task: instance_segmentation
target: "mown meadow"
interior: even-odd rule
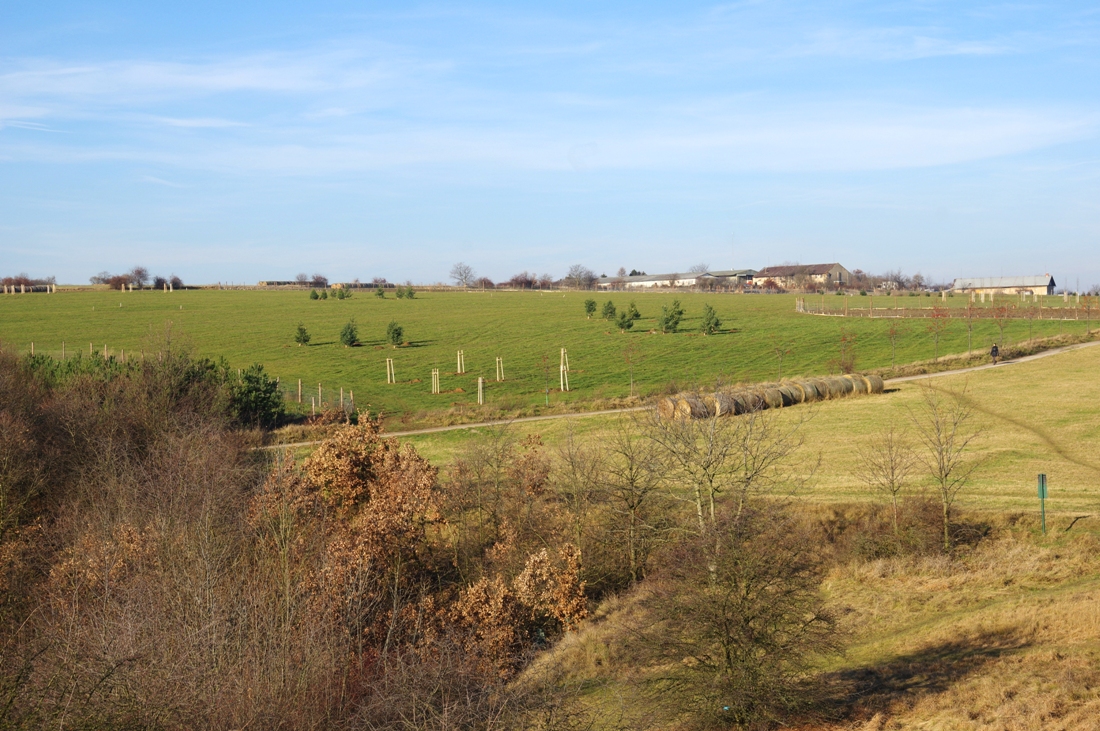
[[[170,323],[176,342],[188,342],[201,357],[225,357],[234,368],[261,362],[293,400],[301,378],[305,410],[321,383],[324,403],[337,402],[341,387],[357,407],[432,422],[430,414],[468,410],[477,404],[477,377],[486,378],[486,403],[498,412],[535,413],[546,406],[580,408],[583,403],[628,397],[632,370],[636,394],[645,396],[678,387],[767,380],[782,376],[815,375],[838,371],[842,335],[853,337],[856,369],[869,370],[968,350],[966,322],[952,319],[936,346],[923,320],[824,317],[796,313],[794,295],[752,295],[690,292],[633,293],[506,291],[418,292],[414,299],[378,298],[371,292],[358,292],[350,299],[311,300],[306,291],[207,290],[122,292],[103,290],[62,290],[57,293],[0,297],[0,342],[8,351],[47,353],[54,356],[93,352],[139,358],[151,334],[159,336]],[[1010,321],[1004,334],[1009,343],[1052,334],[1085,332],[1085,321]],[[642,316],[625,334],[599,314],[608,299],[620,310],[634,302]],[[879,298],[874,306],[964,307],[965,298]],[[976,320],[969,346],[983,352],[1001,335],[994,320]],[[657,333],[657,317],[676,298],[686,312],[678,333]],[[704,304],[714,307],[723,326],[717,334],[703,337],[699,331]],[[867,307],[868,298],[826,296],[824,304],[833,309]],[[362,345],[348,349],[339,343],[340,329],[354,319]],[[570,393],[559,393],[560,349],[568,349]],[[402,325],[407,344],[395,349],[385,341],[389,322]],[[308,330],[312,340],[301,348],[293,340],[299,322]],[[431,370],[440,369],[442,394],[431,395]],[[387,385],[385,359],[393,357],[397,384]],[[597,314],[588,319],[583,308],[587,298],[598,302]],[[456,374],[456,351],[464,350],[466,374]],[[495,382],[496,357],[504,359],[505,381]],[[892,323],[901,326],[893,350],[888,332]],[[1047,298],[1057,307],[1061,298]]]

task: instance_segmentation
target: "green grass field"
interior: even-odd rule
[[[199,356],[226,357],[234,367],[259,362],[290,391],[302,378],[306,404],[321,382],[326,403],[338,399],[339,388],[355,393],[357,407],[405,415],[475,407],[477,376],[487,378],[486,403],[497,411],[532,412],[543,403],[549,385],[551,405],[624,397],[629,393],[629,368],[623,351],[636,348],[634,375],[638,392],[645,395],[679,385],[776,379],[778,372],[777,348],[790,351],[783,361],[783,376],[821,374],[833,370],[842,329],[855,333],[858,369],[888,367],[892,360],[886,319],[820,317],[795,313],[795,296],[684,293],[487,292],[422,292],[412,301],[361,293],[349,300],[311,301],[305,292],[192,290],[173,292],[61,291],[56,294],[0,296],[0,344],[9,349],[60,355],[64,341],[67,353],[95,351],[136,355],[168,321],[193,344]],[[584,318],[583,301],[591,297],[601,305],[610,298],[620,309],[634,300],[643,316],[633,330],[621,335],[607,320]],[[897,344],[897,363],[933,358],[933,342],[921,320],[910,320]],[[678,297],[687,313],[679,333],[666,335],[652,333],[661,307]],[[940,341],[939,354],[967,351],[966,324],[955,319]],[[1035,336],[1086,331],[1083,322],[1035,321],[1030,332]],[[698,333],[703,303],[712,304],[724,324],[722,333],[704,338]],[[998,334],[995,322],[984,320],[974,324],[973,348],[984,351]],[[338,332],[351,318],[357,322],[363,346],[349,349],[338,344]],[[557,393],[559,351],[569,349],[571,393]],[[384,343],[387,324],[393,319],[404,327],[409,345],[395,350]],[[1009,324],[1005,339],[1014,343],[1029,337],[1029,322],[1017,319]],[[298,322],[304,323],[314,339],[308,347],[297,347],[292,340]],[[900,306],[933,306],[938,298],[899,298]],[[443,394],[430,395],[431,369],[440,368]],[[386,385],[385,358],[394,358],[398,384]],[[497,356],[504,358],[506,382],[494,383]],[[456,350],[464,350],[467,374],[456,376]],[[845,298],[827,296],[826,305],[842,310]],[[851,297],[851,307],[866,306],[867,297]],[[964,297],[947,299],[951,307],[966,306]],[[886,298],[876,298],[875,307],[887,306]]]

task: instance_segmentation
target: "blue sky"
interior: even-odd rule
[[[1096,3],[834,2],[473,4],[291,3],[26,3],[0,0],[0,275],[21,272],[77,283],[102,270],[121,271],[138,264],[191,282],[248,281],[322,271],[334,280],[383,276],[393,281],[440,282],[459,259],[497,281],[524,270],[561,276],[573,262],[610,274],[621,267],[674,272],[704,261],[714,268],[834,261],[875,272],[898,268],[934,279],[1047,272],[1083,286],[1100,282],[1100,12]]]

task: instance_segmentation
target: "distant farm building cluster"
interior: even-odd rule
[[[750,287],[776,289],[836,288],[848,286],[853,278],[848,269],[837,263],[822,264],[773,266],[762,269],[714,270],[686,274],[676,273],[608,277],[604,276],[597,279],[596,284],[599,289],[645,289],[663,287],[678,288],[729,289]]]

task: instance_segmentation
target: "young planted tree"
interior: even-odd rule
[[[910,412],[910,417],[916,428],[916,433],[923,450],[918,453],[918,458],[935,482],[942,506],[943,530],[943,543],[945,552],[951,549],[950,529],[950,511],[959,493],[966,485],[979,463],[968,459],[968,449],[981,432],[970,425],[973,411],[966,401],[965,390],[960,394],[946,394],[927,385],[922,385],[922,402],[918,410]]]
[[[341,343],[346,347],[352,347],[358,344],[358,332],[354,319],[351,319],[342,329],[339,338]]]
[[[950,322],[950,314],[947,308],[943,307],[934,307],[932,315],[926,326],[926,330],[932,337],[934,341],[934,360],[938,361],[938,345],[941,337],[946,330]]]
[[[415,298],[415,292],[414,288],[410,285],[408,285],[405,290],[405,298],[411,300]]]
[[[399,299],[404,299],[405,295],[405,291],[403,287],[398,286],[395,290],[395,296]]]
[[[785,357],[791,354],[793,350],[788,344],[777,342],[773,344],[772,350],[777,359],[778,365],[778,372],[777,379],[782,381],[782,368]]]
[[[633,327],[634,322],[633,320],[626,311],[619,313],[615,325],[620,329],[621,333],[625,333],[629,329]]]
[[[388,325],[386,334],[388,342],[396,348],[404,342],[404,334],[403,327],[397,324],[396,321],[391,321]]]
[[[855,372],[856,362],[856,334],[852,331],[847,329],[843,329],[840,334],[837,366],[841,373],[848,374]]]
[[[635,367],[641,361],[643,357],[640,352],[635,341],[632,341],[624,348],[623,353],[624,359],[628,367],[630,382],[630,387],[629,394],[632,399],[634,395],[634,373]]]
[[[325,300],[329,298],[328,292],[325,288],[320,291],[320,299]]]
[[[295,337],[295,341],[299,346],[306,345],[311,341],[311,337],[303,323],[299,322],[297,326]]]
[[[311,300],[320,300],[320,296],[317,291],[318,290],[312,289],[311,288],[309,296]]]
[[[595,314],[597,308],[597,304],[594,300],[590,299],[586,299],[584,303],[584,308],[586,315],[586,319],[591,319],[592,315]]]
[[[375,296],[380,299],[385,299],[385,292],[384,288],[380,285],[378,285],[375,290]]]
[[[609,300],[602,306],[601,315],[605,320],[613,320],[616,315],[616,308],[611,300]]]
[[[891,501],[893,510],[893,528],[896,537],[899,531],[898,521],[899,499],[906,485],[907,480],[916,464],[917,458],[911,444],[891,425],[869,444],[858,448],[860,463],[860,477],[870,489],[884,495]]]
[[[992,315],[999,330],[999,337],[998,344],[1003,348],[1005,344],[1004,332],[1008,322],[1011,318],[1011,310],[1007,304],[1003,304],[993,308]]]
[[[907,332],[907,328],[895,320],[891,320],[886,332],[891,344],[891,368],[895,367],[896,363],[896,344],[899,336]]]
[[[254,364],[241,371],[238,379],[227,379],[230,393],[230,408],[233,415],[240,423],[250,426],[265,428],[271,428],[276,425],[284,410],[284,402],[282,396],[278,391],[277,381],[266,374],[261,364]]]
[[[681,307],[679,300],[673,300],[671,305],[662,307],[661,314],[658,319],[658,327],[662,333],[676,333],[685,311]]]
[[[701,331],[704,336],[714,334],[721,327],[721,323],[714,309],[705,303],[703,313],[701,327]]]
[[[641,318],[640,313],[633,300],[628,305],[627,311],[630,316],[632,320],[637,320]]]

